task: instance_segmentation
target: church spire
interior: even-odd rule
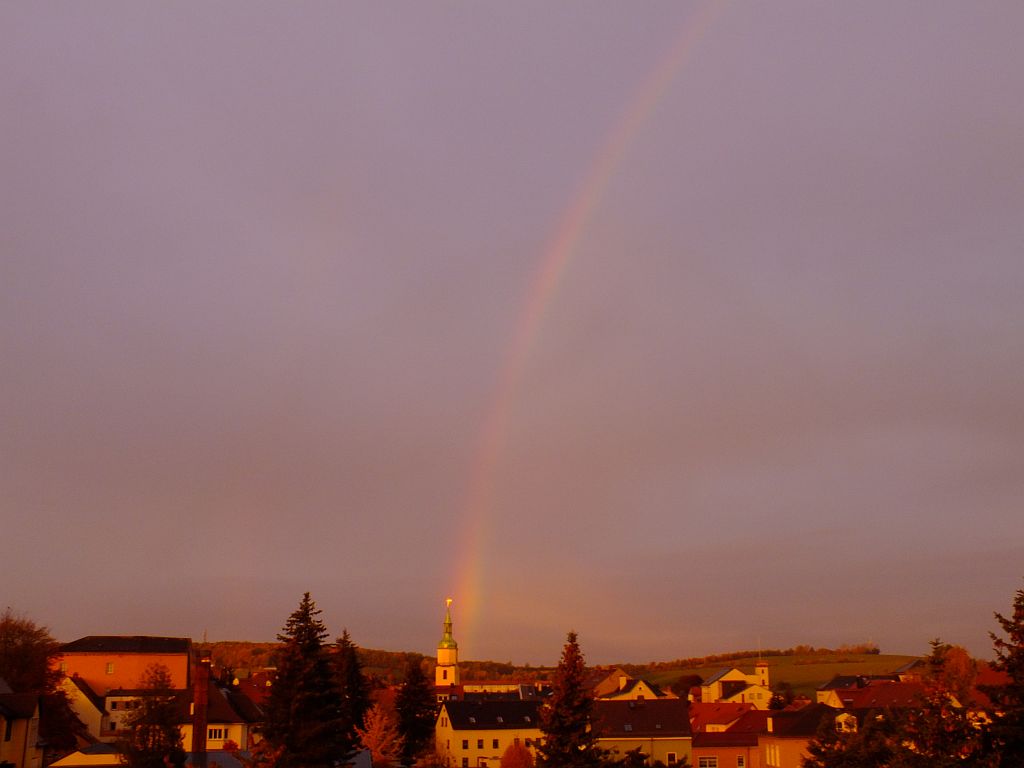
[[[438,646],[438,650],[445,649],[457,649],[457,644],[453,636],[453,625],[450,608],[452,602],[452,598],[446,598],[446,613],[443,626],[443,636]]]
[[[458,664],[458,646],[453,635],[453,625],[450,607],[453,600],[449,597],[446,601],[446,612],[443,627],[443,636],[438,645],[437,656],[437,664],[435,670],[435,684],[439,687],[446,687],[460,684],[460,676]]]

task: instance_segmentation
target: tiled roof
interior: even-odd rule
[[[694,732],[704,731],[708,725],[725,725],[735,721],[746,712],[754,709],[754,705],[750,703],[729,703],[719,702],[707,703],[695,702],[690,705],[690,720]]]
[[[925,690],[922,684],[914,682],[877,682],[864,687],[837,691],[844,708],[863,709],[886,708],[902,708],[919,706],[925,695]]]
[[[627,701],[601,700],[594,701],[593,720],[593,729],[599,738],[630,737],[686,737],[691,735],[688,701],[680,699],[657,699],[653,700]]]
[[[811,738],[816,734],[822,720],[827,717],[834,718],[837,714],[836,710],[823,704],[813,704],[796,711],[790,711],[770,712],[771,728],[767,735],[794,738]]]
[[[61,646],[61,653],[128,653],[173,654],[188,653],[191,649],[191,638],[140,636],[87,636]]]
[[[767,722],[768,718],[774,715],[773,711],[752,709],[746,712],[726,730],[730,733],[761,733],[767,731]]]
[[[818,688],[819,691],[835,690],[839,690],[851,688],[862,687],[874,681],[882,681],[899,682],[899,674],[881,675],[836,675],[828,682]]]
[[[540,702],[533,700],[474,700],[472,701],[445,701],[443,706],[454,729],[458,730],[539,728],[539,718]]]

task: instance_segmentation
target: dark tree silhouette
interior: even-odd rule
[[[349,729],[343,719],[343,703],[324,641],[328,632],[319,617],[320,612],[307,591],[295,612],[290,615],[278,640],[284,643],[279,655],[277,672],[265,707],[265,721],[261,730],[266,744],[260,752],[260,763],[275,768],[330,768],[346,761],[351,756],[352,744]]]
[[[137,707],[126,720],[127,736],[122,745],[123,755],[128,768],[166,768],[171,765],[180,768],[185,764],[186,756],[179,724],[182,714],[169,669],[161,664],[152,664],[147,669],[139,685],[144,692]]]
[[[401,760],[403,765],[409,766],[431,746],[437,712],[435,692],[423,671],[420,659],[410,659],[405,671],[405,677],[395,701],[395,708],[398,720],[398,727],[403,740]]]
[[[985,687],[984,691],[994,703],[995,713],[987,732],[992,740],[992,751],[1000,757],[999,766],[1024,766],[1024,588],[1016,592],[1011,615],[1005,616],[997,612],[995,616],[1004,637],[990,632],[996,657],[992,667],[1004,673],[1008,679],[1003,685]]]
[[[590,723],[593,707],[592,693],[585,681],[585,665],[575,632],[569,632],[559,664],[554,673],[551,696],[541,712],[540,725],[544,738],[537,752],[537,768],[594,768],[604,763],[604,752],[598,748]]]

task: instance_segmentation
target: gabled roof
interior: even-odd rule
[[[616,688],[605,693],[600,693],[595,688],[595,698],[600,699],[613,699],[628,696],[641,686],[646,686],[654,697],[661,698],[669,696],[659,687],[655,684],[645,680],[636,678],[627,678],[624,686],[620,688]]]
[[[767,710],[762,710],[752,709],[746,712],[731,725],[726,732],[737,734],[741,733],[748,734],[755,734],[767,732],[767,719],[777,713]]]
[[[105,712],[103,697],[98,695],[85,680],[76,675],[66,678],[72,685],[78,688],[95,709],[101,713]]]
[[[729,673],[733,671],[738,671],[737,667],[728,667],[717,670],[708,678],[703,682],[702,686],[708,686],[716,682]]]
[[[651,700],[630,701],[598,700],[594,702],[592,727],[598,738],[663,737],[688,737],[692,735],[688,702],[681,699],[655,699]]]
[[[695,702],[690,705],[690,721],[694,732],[705,731],[708,725],[726,725],[735,721],[745,713],[754,709],[754,705],[750,703],[703,702]]]
[[[191,638],[140,636],[87,636],[61,646],[61,653],[135,653],[158,654],[188,654],[191,649]]]
[[[0,695],[0,713],[7,718],[30,719],[36,715],[39,702],[39,695],[30,693],[5,693]]]
[[[526,729],[539,727],[539,718],[540,702],[533,700],[484,699],[468,701],[447,701],[442,704],[442,709],[446,712],[454,730]]]

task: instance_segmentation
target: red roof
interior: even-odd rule
[[[722,702],[710,703],[695,702],[690,704],[690,720],[692,729],[694,733],[706,731],[708,725],[727,725],[736,721],[745,713],[754,709],[754,705],[749,703],[726,703]]]

